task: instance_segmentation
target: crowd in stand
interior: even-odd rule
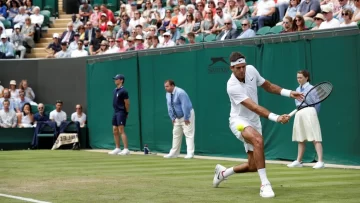
[[[1,39],[0,46],[0,59],[15,58],[24,58],[27,49],[35,48],[35,42],[39,41],[41,34],[41,27],[44,21],[44,16],[40,14],[40,8],[32,4],[32,0],[8,0],[6,1],[0,0],[0,35]],[[6,30],[3,23],[6,19],[9,23],[11,28]]]
[[[57,126],[59,127],[63,121],[71,120],[71,121],[80,123],[80,127],[84,127],[87,119],[86,114],[82,110],[82,106],[79,104],[75,106],[76,110],[69,119],[66,113],[62,110],[63,102],[59,100],[56,102],[55,109],[49,113],[49,116],[45,111],[45,105],[41,103],[35,103],[35,94],[32,88],[28,86],[27,80],[22,80],[18,87],[15,80],[11,80],[7,89],[0,85],[0,128],[31,128],[36,127],[37,122],[42,121],[51,121],[56,122]],[[37,107],[37,113],[33,112],[33,107]]]
[[[197,43],[200,36],[203,40],[208,36],[214,36],[215,40],[237,39],[254,37],[258,31],[265,26],[280,26],[282,33],[297,32],[312,29],[328,29],[346,26],[354,26],[360,19],[360,0],[262,0],[246,2],[245,0],[153,0],[137,1],[131,0],[121,1],[120,11],[114,13],[104,5],[93,5],[87,0],[82,0],[79,9],[79,13],[72,16],[72,21],[68,23],[67,28],[62,34],[57,33],[53,34],[53,41],[47,48],[48,58],[65,58],[104,54],[147,49]],[[20,12],[17,5],[19,0],[7,0],[8,9],[6,15],[7,19],[12,19],[12,24],[16,23],[15,19]],[[24,0],[24,6],[25,12],[30,12],[27,5],[31,5],[30,0]],[[16,27],[13,35],[23,33],[23,29]],[[0,46],[7,46],[4,38]],[[306,22],[311,22],[313,26],[309,27]],[[22,46],[16,50],[23,50]],[[25,19],[22,25],[26,24]]]

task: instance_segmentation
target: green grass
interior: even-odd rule
[[[174,159],[165,159],[159,156],[130,155],[125,157],[119,156],[111,156],[104,153],[100,153],[81,151],[47,151],[39,150],[35,151],[0,151],[0,193],[13,195],[56,203],[60,202],[73,203],[79,202],[94,203],[119,202],[132,203],[183,203],[196,202],[200,203],[225,202],[308,202],[360,202],[360,170],[331,169],[315,170],[309,167],[290,169],[283,165],[267,164],[267,173],[277,197],[271,199],[264,199],[259,196],[260,181],[257,173],[237,174],[232,176],[218,188],[212,188],[212,182],[215,164],[220,163],[228,168],[239,163],[228,161],[204,160],[197,159],[187,160],[182,158]],[[0,203],[21,202],[17,200],[0,197]]]

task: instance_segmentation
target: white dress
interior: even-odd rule
[[[29,128],[33,127],[33,124],[32,126],[30,118],[27,114],[25,117],[22,113],[21,124],[24,128]]]

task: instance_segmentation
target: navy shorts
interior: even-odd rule
[[[112,120],[112,125],[115,126],[125,126],[126,124],[126,114],[123,112],[116,112],[118,113],[114,113]]]

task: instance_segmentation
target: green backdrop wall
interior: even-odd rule
[[[235,138],[228,126],[228,121],[230,105],[226,89],[226,83],[231,73],[229,69],[228,58],[231,52],[240,50],[247,58],[248,64],[254,65],[265,78],[283,87],[294,90],[298,85],[296,79],[296,72],[301,69],[308,69],[312,75],[311,79],[313,84],[326,80],[333,82],[334,90],[330,98],[324,102],[319,116],[323,135],[324,155],[326,163],[351,164],[360,165],[359,106],[359,86],[360,34],[347,36],[315,39],[310,40],[305,37],[295,36],[296,40],[280,43],[253,43],[247,45],[236,42],[220,46],[215,43],[208,43],[173,49],[163,49],[135,52],[130,56],[110,57],[88,61],[88,94],[89,134],[91,147],[110,149],[114,147],[111,129],[112,101],[112,92],[114,85],[111,78],[119,72],[126,76],[125,86],[130,92],[131,109],[129,117],[129,124],[126,129],[129,138],[130,148],[134,150],[142,150],[143,144],[148,144],[151,150],[161,152],[167,152],[171,149],[172,135],[172,125],[167,113],[164,85],[166,79],[175,79],[176,85],[186,90],[190,97],[194,107],[196,118],[195,145],[197,154],[233,157],[246,157],[242,143]],[[283,125],[262,119],[266,155],[266,159],[278,159],[295,160],[297,153],[297,143],[291,142],[292,130],[292,120],[289,124]],[[294,100],[270,94],[260,89],[259,96],[259,103],[274,112],[279,114],[288,113],[294,109]],[[317,157],[312,143],[308,143],[304,161],[313,161]],[[182,152],[186,151],[184,140]]]

